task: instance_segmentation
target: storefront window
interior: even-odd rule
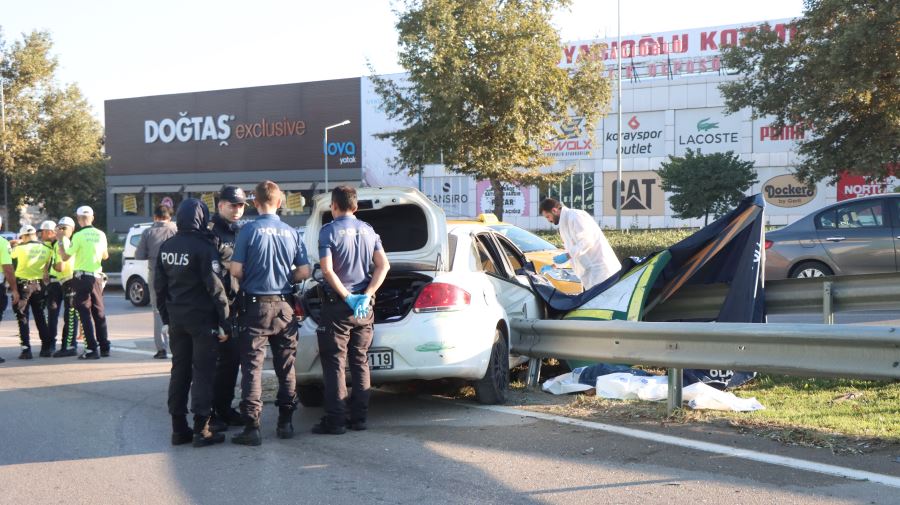
[[[557,184],[548,185],[541,188],[541,195],[539,200],[550,197],[558,200],[566,206],[570,208],[583,210],[592,215],[594,214],[594,173],[575,173],[568,178]]]
[[[145,205],[144,194],[140,193],[123,193],[119,194],[115,194],[115,216],[143,216],[147,215]]]
[[[183,195],[180,193],[151,193],[151,208],[155,209],[160,205],[168,205],[173,211],[173,212],[177,210],[178,206],[183,200]]]

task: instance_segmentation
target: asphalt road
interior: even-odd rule
[[[263,422],[263,445],[257,449],[226,444],[202,449],[169,446],[169,422],[165,407],[169,363],[148,358],[152,348],[150,311],[127,306],[116,291],[107,295],[114,355],[98,362],[57,359],[16,360],[15,326],[8,311],[0,327],[0,355],[8,359],[0,370],[0,504],[189,503],[522,503],[742,503],[824,503],[897,504],[900,484],[900,463],[830,455],[827,451],[789,447],[725,430],[667,427],[642,430],[644,438],[527,417],[524,412],[485,410],[470,402],[390,393],[375,394],[369,431],[336,436],[315,436],[306,431],[322,415],[319,409],[301,409],[295,417],[298,437],[287,441],[274,438],[275,409],[267,404]],[[658,434],[749,449],[762,453],[876,472],[896,480],[893,486],[859,481],[663,443]],[[899,313],[868,314],[877,324],[898,320]]]

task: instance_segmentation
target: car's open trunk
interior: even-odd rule
[[[375,323],[388,323],[401,320],[410,312],[418,295],[425,285],[432,281],[431,277],[417,272],[395,272],[391,270],[375,296]],[[321,306],[320,291],[316,286],[307,291],[304,297],[306,314],[318,323],[320,319]]]

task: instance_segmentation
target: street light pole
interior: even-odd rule
[[[350,124],[350,120],[345,120],[341,122],[333,125],[327,126],[324,130],[323,155],[324,153],[324,168],[325,172],[324,175],[325,183],[324,188],[327,193],[328,189],[329,182],[328,173],[328,130],[345,125]]]
[[[621,0],[617,0],[617,72],[617,120],[618,124],[617,143],[617,176],[615,190],[616,226],[616,230],[621,230],[621,212],[622,202],[621,193],[623,184],[622,177],[622,99],[622,77],[621,54],[622,49],[621,44]]]

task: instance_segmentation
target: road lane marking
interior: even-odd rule
[[[576,419],[550,414],[522,410],[511,407],[465,404],[465,407],[472,407],[485,410],[577,426],[665,444],[727,456],[834,476],[860,481],[869,481],[900,489],[900,478],[886,475],[788,457],[774,455],[751,450],[736,448],[724,445],[700,441],[618,426]]]

